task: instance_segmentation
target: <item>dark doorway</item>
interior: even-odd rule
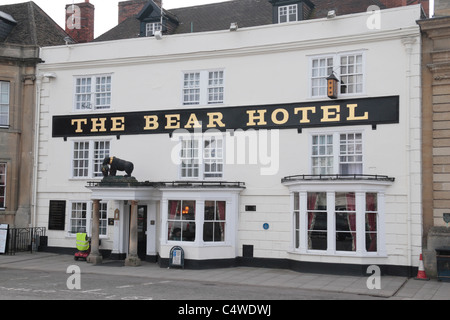
[[[145,260],[146,256],[147,248],[147,234],[146,236],[147,228],[147,207],[148,206],[144,205],[142,206],[138,206],[138,210],[137,214],[138,224],[137,223],[138,231],[138,256],[141,260]],[[130,212],[131,210],[131,205],[130,207]]]
[[[146,236],[147,228],[147,206],[138,206],[138,255],[141,260],[145,260],[146,256],[147,248],[147,234]]]

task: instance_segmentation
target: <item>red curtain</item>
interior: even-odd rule
[[[175,220],[178,212],[178,216],[180,212],[179,213],[181,202],[181,201],[174,200],[170,200],[169,203],[169,210],[168,215],[169,213],[168,220],[169,220],[168,225],[168,240],[172,240],[173,235],[172,233],[174,229],[175,223],[174,221],[169,221],[171,220]]]
[[[217,203],[218,215],[217,219],[221,220],[219,224],[221,233],[221,241],[224,241],[225,235],[225,228],[226,210],[226,202],[224,201],[218,201]]]
[[[307,207],[308,211],[308,230],[312,230],[314,227],[315,217],[315,213],[310,211],[318,209],[317,208],[317,204],[318,194],[316,193],[308,193]]]
[[[368,226],[368,228],[369,234],[368,234],[370,241],[369,245],[367,247],[367,251],[370,252],[376,252],[377,250],[377,236],[376,232],[377,228],[377,213],[375,213],[376,209],[376,197],[377,195],[373,193],[367,193],[366,196],[366,211],[372,212],[370,213],[366,213],[367,219],[366,217],[366,222]]]
[[[225,220],[225,210],[226,202],[224,201],[219,201],[217,202],[218,210],[218,215],[217,219],[220,220]]]

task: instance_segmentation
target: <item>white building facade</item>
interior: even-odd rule
[[[157,260],[162,267],[168,265],[172,247],[183,247],[186,268],[239,265],[277,266],[302,271],[365,272],[368,265],[377,265],[390,274],[411,274],[418,264],[422,230],[421,216],[420,65],[420,5],[389,10],[241,29],[114,41],[43,48],[38,97],[40,117],[34,225],[48,228],[48,250],[75,250],[75,233],[84,228],[91,235],[93,200],[100,200],[100,250],[122,260],[129,254],[131,205],[137,205],[140,259]],[[104,158],[113,156],[132,162],[137,184],[103,184],[101,168]],[[327,77],[333,73],[339,81],[337,99],[329,99]]]

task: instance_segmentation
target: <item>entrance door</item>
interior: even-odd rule
[[[145,260],[147,253],[147,207],[146,205],[144,206],[138,206],[138,255],[141,260]]]

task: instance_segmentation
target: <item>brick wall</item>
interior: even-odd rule
[[[119,6],[118,21],[119,24],[125,20],[130,17],[135,16],[140,12],[149,1],[150,0],[132,0],[128,1],[125,1],[119,2]],[[153,2],[159,6],[161,6],[161,0],[153,0]]]
[[[88,2],[90,0],[85,0],[85,2],[76,4],[73,9],[71,5],[66,5],[66,32],[75,40],[79,43],[84,43],[92,41],[94,38],[94,22],[95,6]]]

